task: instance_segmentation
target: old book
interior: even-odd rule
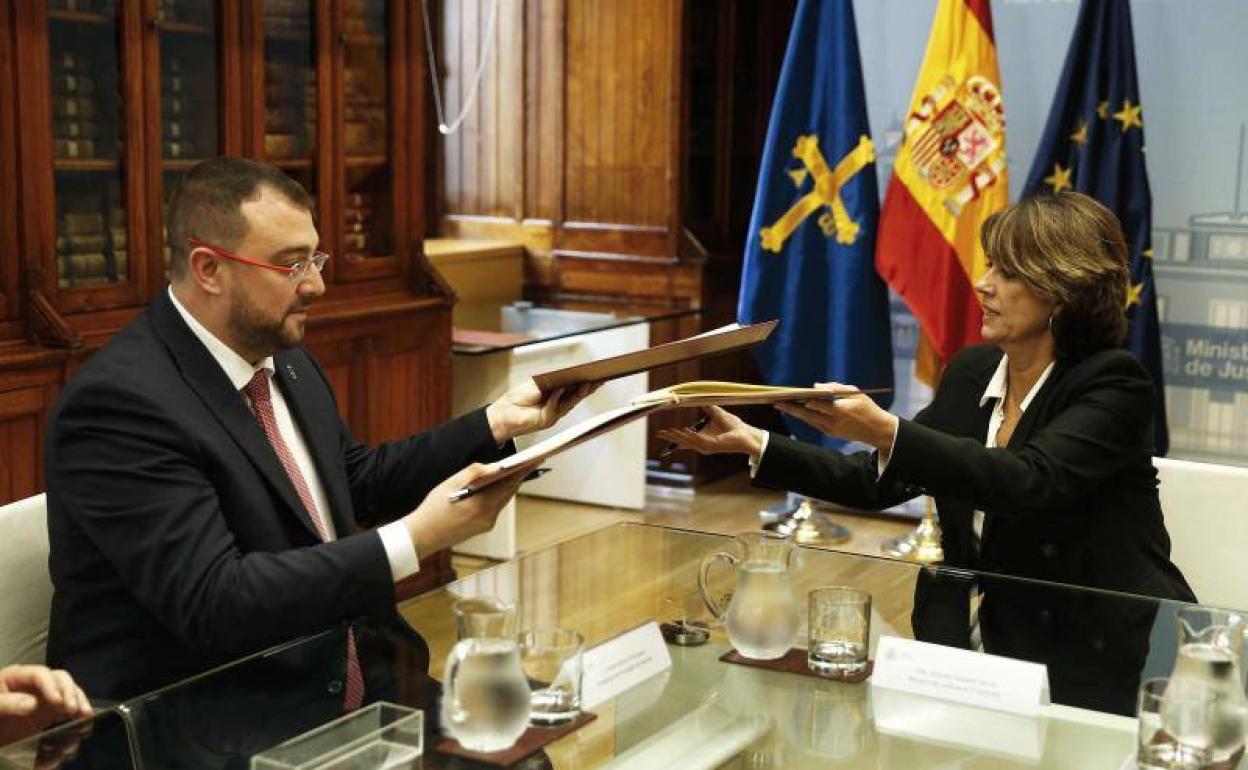
[[[692,381],[657,390],[635,398],[628,404],[605,412],[568,428],[504,459],[488,465],[485,474],[452,495],[452,499],[459,499],[518,473],[527,473],[549,458],[660,410],[711,405],[738,405],[820,400],[831,401],[850,395],[885,393],[888,389],[863,390],[839,394],[813,388],[781,387],[731,382]]]
[[[640,351],[615,356],[537,375],[534,379],[542,393],[550,393],[557,389],[588,383],[607,381],[668,365],[731,352],[751,347],[766,340],[778,323],[778,319],[744,326],[732,324],[681,340],[663,344]]]

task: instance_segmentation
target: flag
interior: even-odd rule
[[[960,348],[980,340],[981,312],[973,286],[986,270],[979,232],[982,222],[1008,202],[1008,184],[1005,153],[1005,121],[989,0],[940,0],[903,129],[903,137],[882,209],[876,256],[878,271],[914,313],[922,333],[918,375],[933,385],[941,369]]]
[[[778,318],[781,322],[768,341],[754,350],[766,380],[775,385],[808,386],[816,382],[837,381],[865,388],[893,387],[892,357],[887,289],[875,271],[873,260],[878,211],[878,189],[863,86],[852,0],[801,0],[797,6],[769,122],[747,241],[737,319],[743,324]],[[797,438],[836,447],[841,443],[796,420],[788,420],[789,428]]]
[[[1163,456],[1168,449],[1168,429],[1165,409],[1158,313],[1152,266],[1151,233],[1151,196],[1145,161],[1143,124],[1128,0],[1083,0],[1044,134],[1027,180],[1024,195],[1071,189],[1094,197],[1120,217],[1129,250],[1131,281],[1128,292],[1129,347],[1153,377],[1155,388],[1154,452]]]

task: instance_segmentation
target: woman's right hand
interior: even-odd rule
[[[737,453],[747,454],[756,463],[763,447],[764,431],[749,425],[734,415],[717,406],[704,406],[703,410],[710,421],[702,430],[696,432],[690,428],[668,428],[658,431],[657,436],[682,448],[693,450],[700,454]]]

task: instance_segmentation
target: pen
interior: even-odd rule
[[[710,415],[705,413],[689,429],[696,433],[704,429],[710,423]],[[667,445],[660,454],[659,459],[665,459],[680,448],[677,444],[673,442]]]
[[[448,501],[453,503],[461,501],[475,494],[479,490],[470,484],[465,486],[448,494]],[[550,467],[539,467],[529,472],[522,481],[522,483],[539,478],[552,470]]]

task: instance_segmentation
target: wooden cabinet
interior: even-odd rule
[[[500,237],[526,244],[526,297],[579,308],[645,306],[699,308],[702,316],[655,325],[651,342],[667,341],[735,320],[743,248],[772,94],[783,56],[794,3],[744,0],[548,0],[499,4],[493,41],[486,34],[494,0],[467,0],[444,4],[442,16],[430,22],[438,44],[439,78],[448,109],[455,113],[468,97],[483,50],[492,46],[475,104],[458,132],[444,138],[435,157],[436,177],[430,198],[439,235],[451,237]],[[652,479],[680,483],[722,472],[722,458],[658,457],[665,443],[652,436],[657,429],[688,418],[679,414],[650,418]],[[746,379],[756,376],[746,355],[668,369],[651,376],[653,388],[688,379]]]
[[[307,344],[329,371],[345,417],[358,437],[374,443],[434,425],[449,416],[450,297],[424,262],[425,59],[419,6],[390,0],[0,0],[0,466],[0,503],[36,492],[42,487],[42,437],[48,412],[66,378],[164,287],[168,252],[165,218],[168,199],[184,174],[200,160],[224,154],[254,157],[275,164],[301,182],[314,197],[322,248],[335,254],[326,271],[328,294],[313,310]],[[440,557],[419,574],[426,583],[448,576],[450,562]]]

